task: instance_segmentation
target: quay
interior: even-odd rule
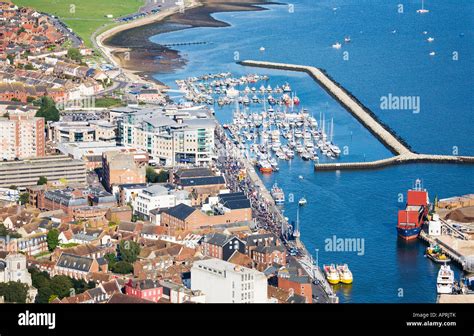
[[[314,80],[327,92],[334,98],[365,127],[387,148],[395,155],[389,158],[374,161],[360,162],[331,163],[315,164],[314,168],[321,171],[340,170],[375,169],[393,165],[417,162],[446,163],[465,164],[474,164],[474,156],[458,156],[440,155],[420,154],[413,152],[408,144],[380,121],[374,113],[338,83],[331,78],[322,70],[316,67],[300,65],[249,60],[236,62],[243,66],[256,67],[307,73]]]
[[[233,186],[234,191],[242,191],[250,198],[252,207],[257,219],[263,220],[274,234],[281,237],[287,251],[293,248],[298,248],[301,253],[301,257],[295,258],[302,268],[310,278],[313,284],[313,290],[320,299],[314,302],[323,303],[338,303],[338,297],[337,297],[318,266],[314,265],[312,257],[299,238],[293,241],[287,239],[287,235],[289,223],[275,203],[269,192],[256,172],[253,166],[248,160],[228,137],[224,128],[218,123],[216,130],[217,147],[219,153],[218,160],[224,167],[226,161],[229,160],[245,171],[247,180],[244,184],[243,188],[236,185]],[[235,172],[223,170],[227,180],[234,182],[236,176]],[[253,193],[251,188],[255,188]]]

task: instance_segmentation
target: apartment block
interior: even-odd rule
[[[214,150],[214,132],[216,124],[214,120],[205,112],[193,111],[177,111],[171,112],[167,111],[147,110],[139,110],[123,115],[118,125],[119,140],[122,145],[135,147],[147,151],[154,160],[163,165],[189,164],[204,165],[211,163]]]
[[[41,157],[45,155],[45,151],[44,118],[33,117],[26,115],[13,114],[6,118],[0,118],[0,154],[2,159],[11,160],[19,158]]]
[[[206,303],[268,303],[267,288],[267,278],[262,272],[230,263],[219,259],[208,259],[194,262],[191,271],[191,290],[201,290],[206,296]]]
[[[105,186],[110,191],[114,185],[141,183],[146,183],[146,164],[149,158],[142,158],[143,155],[136,156],[135,153],[112,151],[107,151],[102,154],[103,179]]]

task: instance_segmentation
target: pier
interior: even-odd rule
[[[238,62],[238,64],[245,66],[291,71],[302,72],[306,73],[334,98],[365,127],[387,148],[395,155],[392,157],[375,161],[314,164],[315,170],[325,171],[342,170],[373,169],[381,168],[393,165],[418,162],[466,164],[474,164],[474,156],[459,156],[420,154],[413,152],[408,144],[385,125],[381,122],[373,112],[359,101],[343,87],[329,76],[322,70],[316,67],[290,64],[248,60]]]

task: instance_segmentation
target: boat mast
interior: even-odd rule
[[[297,211],[296,226],[294,231],[293,234],[294,237],[299,238],[300,236],[299,214],[299,207],[297,207]]]
[[[334,127],[333,122],[333,118],[331,118],[331,122],[330,135],[330,142],[333,143],[333,129]]]

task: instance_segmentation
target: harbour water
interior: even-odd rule
[[[175,79],[211,73],[230,71],[235,75],[258,73],[269,74],[272,87],[288,81],[301,100],[301,106],[307,108],[318,120],[321,110],[328,119],[334,117],[334,141],[341,149],[346,146],[349,153],[340,157],[339,161],[359,161],[380,159],[392,155],[375,138],[306,75],[299,73],[247,68],[235,64],[235,60],[252,59],[310,65],[326,69],[331,76],[351,92],[418,152],[444,154],[474,155],[472,87],[474,83],[473,34],[471,24],[474,13],[474,5],[469,1],[424,1],[431,13],[420,15],[415,12],[420,6],[418,1],[406,2],[402,13],[397,13],[399,1],[348,1],[336,0],[317,3],[311,0],[295,0],[293,10],[287,6],[266,6],[271,10],[256,12],[218,13],[213,16],[232,25],[224,28],[195,28],[150,37],[153,42],[166,44],[190,41],[209,41],[206,45],[183,46],[178,49],[188,62],[184,68],[168,74],[156,74],[156,78],[175,89]],[[441,198],[473,192],[474,182],[472,166],[433,164],[411,164],[372,171],[314,172],[313,163],[297,159],[290,161],[280,161],[280,172],[261,177],[268,188],[276,181],[287,194],[293,193],[295,201],[304,195],[309,203],[300,210],[301,238],[310,252],[318,248],[318,264],[348,262],[354,275],[354,285],[341,287],[338,292],[342,302],[435,302],[437,266],[424,257],[425,245],[420,241],[406,243],[398,241],[395,230],[397,211],[405,205],[399,201],[399,193],[405,196],[415,179],[420,178],[433,199],[436,194]],[[420,111],[381,109],[380,99],[389,95],[419,97]],[[326,242],[335,238],[363,238],[363,251],[331,251]],[[216,116],[223,123],[232,121],[231,107],[216,108]],[[284,215],[295,220],[297,203],[285,203]],[[342,44],[341,50],[330,47],[337,40]],[[351,36],[351,43],[344,44],[344,36]],[[426,40],[429,36],[436,38],[431,43]]]

